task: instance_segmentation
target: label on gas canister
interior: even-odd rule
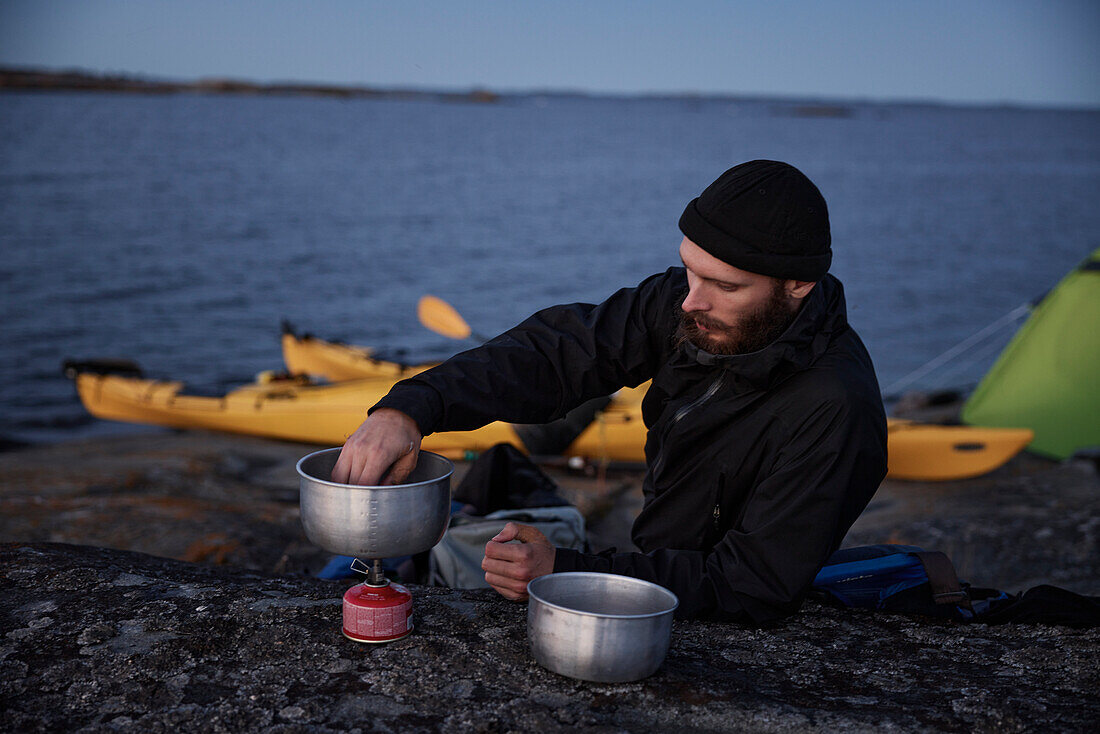
[[[378,607],[359,606],[345,603],[343,607],[343,626],[347,633],[355,638],[381,639],[403,635],[412,630],[413,625],[411,612],[412,604],[411,598],[397,605]]]

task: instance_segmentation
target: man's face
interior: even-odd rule
[[[785,281],[735,268],[713,256],[685,237],[680,246],[680,256],[687,271],[688,291],[681,304],[680,338],[691,342],[697,347],[713,354],[747,354],[762,349],[779,337],[797,314],[802,297],[790,294],[791,287],[798,291],[797,281]]]

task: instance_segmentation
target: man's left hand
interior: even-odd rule
[[[520,601],[528,597],[526,586],[531,579],[553,572],[556,549],[542,533],[532,526],[509,522],[500,533],[487,543],[482,564],[486,581],[503,596],[511,600]],[[517,539],[520,543],[509,543]]]

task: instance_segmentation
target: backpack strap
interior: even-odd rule
[[[968,610],[972,610],[968,595],[962,588],[952,563],[944,553],[936,551],[921,551],[913,554],[918,558],[924,567],[930,583],[933,598],[936,604],[951,604],[961,606]]]

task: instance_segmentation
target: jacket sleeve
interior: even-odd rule
[[[663,274],[652,276],[637,287],[622,289],[599,305],[579,304],[556,306],[538,312],[517,326],[474,349],[459,353],[439,366],[398,383],[371,411],[384,407],[398,409],[413,418],[424,435],[438,431],[471,430],[497,420],[513,423],[544,423],[560,418],[583,401],[611,393],[625,386],[636,386],[653,376],[669,333],[668,321],[674,310],[678,282],[683,281],[683,270],[674,267]]]
[[[707,618],[763,625],[795,613],[816,575],[875,492],[886,471],[886,427],[881,406],[865,405],[859,409],[824,406],[798,426],[793,440],[780,450],[774,469],[755,486],[739,520],[709,552],[663,549],[646,554],[636,553],[593,555],[558,548],[553,571],[581,570],[617,573],[649,580],[672,590],[680,599],[677,618]]]

